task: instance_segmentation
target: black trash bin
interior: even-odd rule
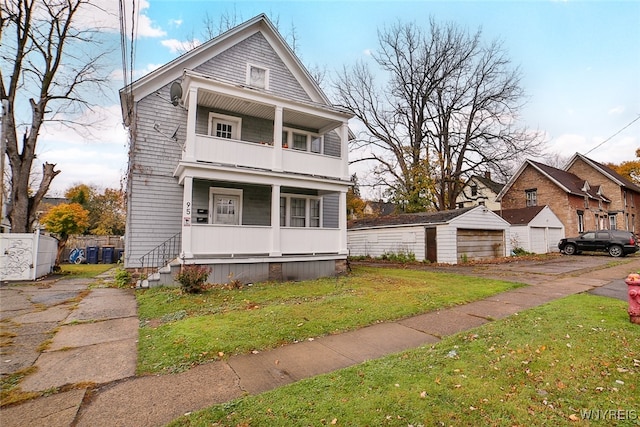
[[[105,264],[109,264],[113,263],[114,251],[115,248],[112,246],[103,246],[102,249],[102,263]]]
[[[90,264],[97,264],[98,262],[98,247],[96,246],[89,246],[87,247],[86,248],[86,253],[87,263]]]

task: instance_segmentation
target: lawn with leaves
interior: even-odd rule
[[[496,280],[472,278],[460,275],[422,271],[384,268],[356,268],[352,274],[342,277],[299,282],[273,283],[260,283],[238,289],[214,288],[200,294],[183,294],[179,288],[156,288],[138,292],[138,314],[142,324],[139,335],[138,373],[166,373],[183,371],[196,364],[234,354],[245,354],[255,350],[262,350],[315,337],[347,331],[379,322],[394,320],[442,308],[472,302],[522,285]]]
[[[580,293],[444,339],[437,344],[401,353],[295,383],[260,395],[250,396],[176,419],[171,426],[245,425],[249,426],[328,425],[351,426],[367,425],[384,426],[510,426],[551,425],[556,426],[601,425],[631,426],[640,424],[640,331],[638,325],[630,324],[624,301]]]

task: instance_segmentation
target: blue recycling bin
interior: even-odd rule
[[[103,247],[102,248],[102,263],[105,264],[111,264],[113,263],[114,251],[115,248],[112,246],[105,246]]]
[[[86,248],[86,255],[87,263],[90,264],[97,264],[98,262],[98,247],[96,246],[89,246],[87,247]]]

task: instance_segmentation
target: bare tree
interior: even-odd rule
[[[540,149],[536,135],[515,126],[524,95],[518,69],[512,67],[499,42],[483,45],[480,31],[470,34],[457,28],[455,24],[439,25],[431,18],[428,32],[424,32],[414,24],[398,24],[379,32],[379,50],[372,54],[373,61],[389,77],[385,87],[377,87],[375,76],[363,62],[342,70],[334,84],[340,103],[363,123],[366,130],[354,143],[354,149],[365,149],[367,154],[356,161],[374,160],[376,166],[375,171],[381,183],[388,186],[393,199],[403,205],[407,211],[454,209],[466,176],[482,170],[499,172],[503,175],[514,160]]]
[[[30,179],[39,133],[44,122],[53,121],[68,125],[73,123],[73,116],[81,113],[89,105],[80,90],[88,86],[99,90],[106,81],[106,76],[99,76],[99,62],[108,52],[97,48],[97,28],[83,29],[73,20],[91,6],[90,0],[2,0],[0,12],[0,65],[0,97],[9,108],[3,124],[3,133],[6,137],[6,153],[11,171],[10,208],[8,215],[12,232],[30,232],[37,217],[38,208],[52,181],[61,172],[55,169],[55,164],[44,162],[42,169],[42,176],[37,187],[31,187]]]

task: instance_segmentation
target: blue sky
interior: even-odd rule
[[[177,57],[179,53],[175,47],[194,38],[204,42],[204,18],[206,13],[217,25],[221,16],[236,16],[238,24],[263,12],[276,22],[285,37],[295,28],[298,54],[307,66],[326,68],[329,80],[334,71],[368,57],[368,52],[377,48],[377,29],[398,22],[412,22],[426,26],[430,17],[439,22],[451,21],[472,32],[482,28],[484,43],[500,39],[514,65],[519,66],[523,76],[522,85],[528,95],[528,102],[522,112],[521,123],[545,133],[549,151],[568,157],[577,151],[585,154],[640,116],[640,1],[634,1],[286,1],[206,1],[146,0],[135,2],[141,5],[136,52],[135,72],[138,77]],[[42,159],[59,163],[63,173],[54,180],[52,190],[62,191],[74,182],[92,183],[102,187],[115,187],[126,166],[126,135],[121,127],[115,89],[112,98],[106,97],[101,102],[112,129],[88,140],[63,145],[56,140],[54,132],[43,137]],[[617,163],[634,158],[635,149],[640,148],[640,119],[587,155],[597,161]],[[114,58],[113,88],[122,86],[119,52]],[[110,35],[117,44],[116,32]]]

